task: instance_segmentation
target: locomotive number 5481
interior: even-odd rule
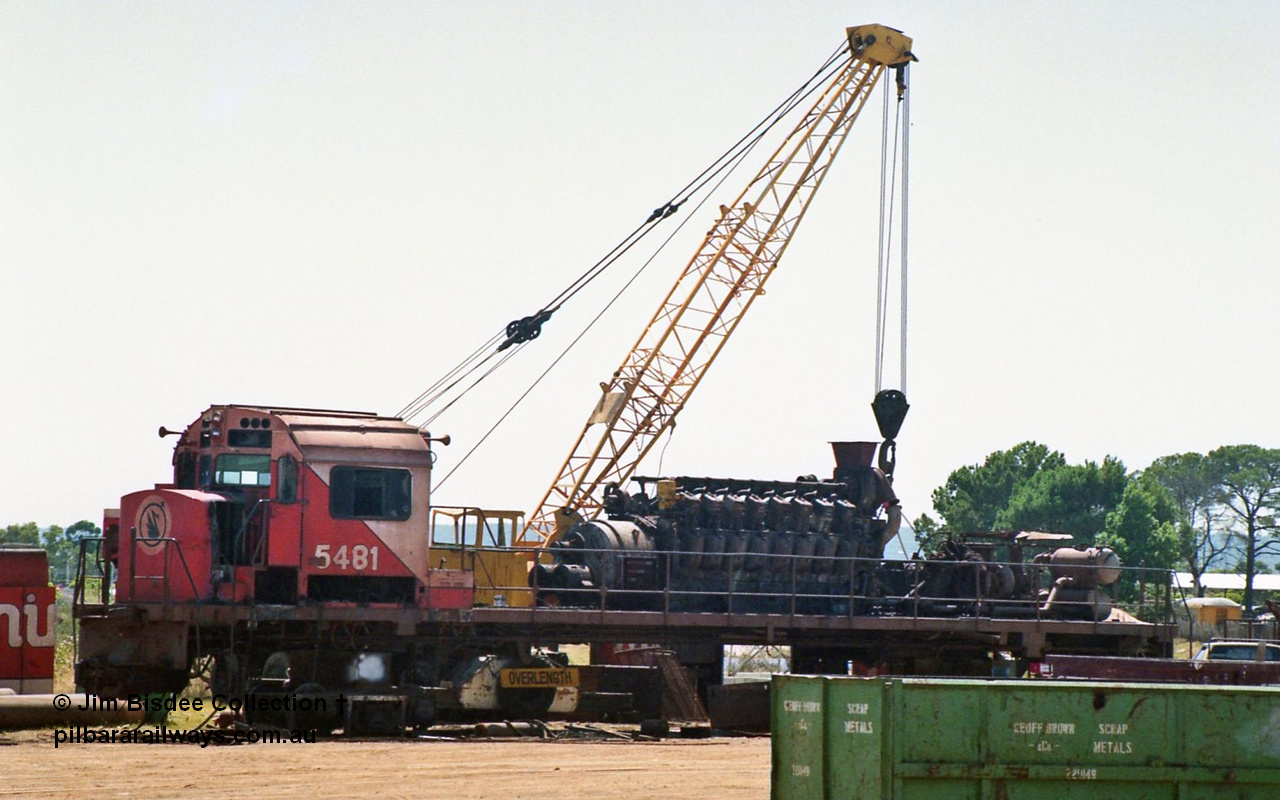
[[[356,545],[352,546],[341,545],[334,551],[331,544],[316,544],[312,562],[320,570],[335,568],[344,571],[348,570],[361,571],[368,570],[375,571],[379,570],[379,546]]]

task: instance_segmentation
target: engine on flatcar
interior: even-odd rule
[[[610,486],[604,504],[607,518],[577,523],[550,544],[553,562],[536,564],[530,576],[539,604],[636,610],[837,615],[859,614],[972,615],[1105,619],[1111,609],[1108,597],[1098,589],[1118,578],[1118,557],[1109,549],[1059,547],[1023,563],[1024,549],[1071,539],[1060,535],[1010,535],[1007,542],[951,539],[930,559],[884,560],[884,547],[898,532],[902,513],[885,472],[871,465],[875,443],[833,443],[837,465],[829,481],[806,475],[791,482],[684,477],[636,479],[642,490],[630,495]]]
[[[531,578],[543,604],[599,605],[603,594],[610,608],[668,608],[679,611],[725,611],[732,592],[735,609],[749,613],[787,612],[793,596],[801,599],[797,613],[847,613],[841,605],[851,586],[864,586],[900,521],[900,508],[884,473],[867,465],[875,444],[839,444],[836,448],[843,461],[830,481],[807,475],[791,482],[701,478],[637,479],[643,490],[629,497],[614,486],[607,491],[604,506],[608,519],[578,523],[550,545],[555,563],[537,565]]]

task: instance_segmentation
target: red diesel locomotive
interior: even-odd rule
[[[469,571],[430,569],[429,506],[431,438],[403,421],[364,413],[215,405],[178,435],[172,483],[124,496],[116,523],[108,520],[107,547],[118,563],[117,601],[293,604],[304,601],[416,605],[422,608],[463,608],[471,605]]]

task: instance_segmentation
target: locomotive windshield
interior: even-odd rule
[[[224,454],[217,457],[215,469],[215,483],[224,486],[246,486],[265,487],[270,485],[271,459],[269,455]]]

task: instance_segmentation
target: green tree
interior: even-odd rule
[[[1176,525],[1179,515],[1179,508],[1171,493],[1153,478],[1144,474],[1128,481],[1116,510],[1107,515],[1105,531],[1095,540],[1098,545],[1110,547],[1116,551],[1125,566],[1164,570],[1174,569],[1181,559],[1180,546]],[[1131,599],[1135,596],[1139,576],[1128,572],[1123,577],[1120,589],[1122,595]]]
[[[1168,491],[1178,511],[1175,527],[1179,544],[1180,564],[1190,572],[1197,597],[1203,595],[1202,575],[1215,566],[1219,566],[1229,547],[1230,539],[1227,533],[1221,496],[1220,464],[1199,453],[1189,452],[1158,458],[1143,472],[1144,476],[1157,482]]]
[[[1066,461],[1061,454],[1033,441],[1025,441],[1007,450],[990,453],[982,464],[963,467],[952,472],[944,485],[934,491],[932,497],[935,510],[941,515],[944,529],[959,532],[990,531],[996,529],[998,515],[1009,505],[1010,498],[1018,487],[1043,470],[1064,466]]]
[[[80,539],[90,536],[97,536],[101,534],[100,528],[89,520],[80,520],[64,530],[57,526],[52,526],[44,534],[43,545],[47,551],[53,580],[61,585],[69,585],[74,576],[79,553]]]
[[[940,525],[926,513],[922,513],[911,525],[914,532],[919,552],[930,553],[934,551],[946,535],[941,530]]]
[[[24,524],[9,524],[0,534],[0,543],[26,544],[34,546],[41,546],[41,537],[39,528],[35,522],[29,522]]]
[[[1119,504],[1129,479],[1123,463],[1108,455],[1100,465],[1090,460],[1081,465],[1061,464],[1038,472],[1018,485],[1010,497],[1006,508],[999,512],[995,520],[996,528],[1004,530],[1035,530],[1073,534],[1077,543],[1089,543],[1104,530],[1107,517]]]
[[[1277,526],[1276,517],[1280,510],[1280,449],[1270,449],[1252,445],[1221,446],[1206,456],[1213,464],[1219,480],[1220,502],[1239,529],[1245,544],[1244,561],[1245,587],[1242,604],[1251,612],[1254,600],[1253,582],[1260,555],[1280,552],[1280,539],[1276,538]]]
[[[66,528],[67,535],[77,540],[86,537],[93,537],[100,536],[102,532],[99,526],[93,522],[88,520],[81,520]]]
[[[42,533],[40,545],[45,549],[49,563],[51,579],[55,584],[66,585],[70,582],[68,570],[72,557],[72,553],[77,547],[67,536],[63,528],[57,525],[52,525]]]

